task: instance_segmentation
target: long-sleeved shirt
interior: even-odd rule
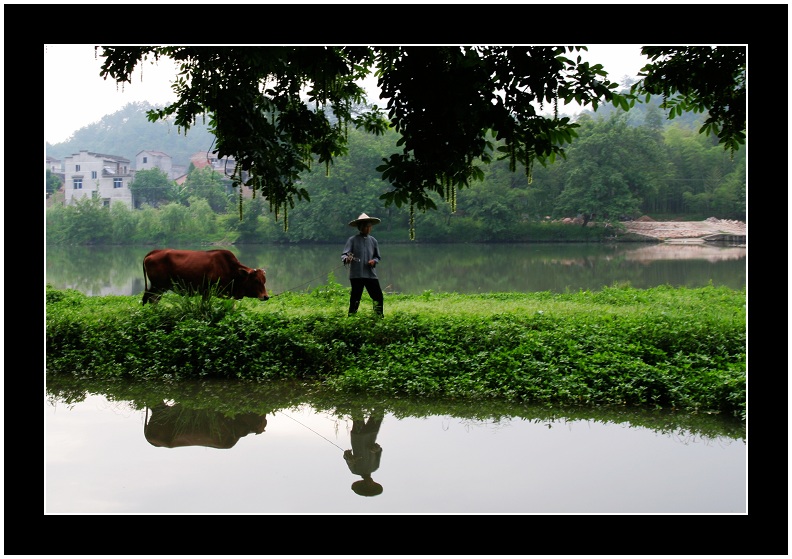
[[[359,233],[348,238],[342,253],[342,259],[350,254],[354,254],[354,260],[349,263],[349,278],[371,278],[378,279],[375,268],[368,265],[369,260],[373,260],[378,263],[381,258],[378,248],[378,243],[376,239],[370,235],[364,236]]]
[[[383,417],[376,418],[372,416],[366,421],[353,419],[353,427],[351,431],[351,439],[352,449],[344,451],[344,457],[351,472],[366,477],[379,468],[381,459],[382,449],[380,445],[375,442]]]

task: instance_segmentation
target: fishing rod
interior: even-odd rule
[[[319,433],[297,420],[293,418],[281,411],[279,411],[280,414],[294,421],[300,425],[311,431],[334,446],[335,446],[344,452],[344,449],[335,443],[331,441]]]
[[[335,267],[330,269],[325,275],[325,276],[332,272],[342,267],[342,266],[346,267],[352,262],[358,262],[360,259],[350,252],[347,258],[339,265]],[[283,291],[281,293],[272,295],[271,298],[279,295],[285,293],[296,290],[296,289],[309,284],[314,281],[318,280],[324,276],[317,276],[317,277],[291,288]]]
[[[347,265],[345,262],[340,265],[330,269],[324,276],[318,276],[314,278],[296,286],[285,290],[280,293],[271,295],[271,298],[275,297],[281,294],[296,290],[301,287],[309,284],[314,281],[316,281],[323,277],[326,277],[329,273],[334,271],[343,266]]]

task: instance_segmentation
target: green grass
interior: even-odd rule
[[[265,382],[295,380],[335,394],[365,394],[371,396],[585,406],[621,406],[717,413],[745,419],[746,400],[746,291],[711,286],[697,289],[664,287],[641,290],[625,286],[563,294],[526,293],[388,295],[385,300],[385,319],[377,319],[365,295],[357,316],[346,317],[349,289],[332,282],[307,293],[283,293],[266,302],[193,297],[166,293],[159,304],[142,306],[139,297],[87,297],[75,291],[47,288],[46,357],[48,374],[109,379],[173,381],[200,379],[232,379]]]

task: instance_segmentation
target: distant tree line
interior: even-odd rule
[[[628,122],[627,113],[612,110],[606,118],[587,111],[578,117],[578,136],[563,159],[534,169],[531,183],[525,174],[511,172],[508,159],[478,164],[484,179],[456,193],[455,210],[438,193],[431,193],[438,210],[416,213],[412,225],[408,207],[386,206],[380,197],[389,186],[374,169],[399,141],[399,134],[392,130],[378,137],[350,128],[348,154],[337,159],[329,174],[324,165],[314,165],[302,178],[303,186],[312,193],[310,202],[295,207],[276,218],[267,200],[259,196],[244,200],[245,212],[240,212],[240,193],[216,172],[192,167],[184,184],[179,186],[159,170],[139,171],[131,185],[136,209],[117,204],[104,209],[99,201],[86,200],[70,206],[54,205],[46,211],[46,240],[52,244],[168,244],[340,242],[352,231],[345,224],[362,212],[384,219],[375,231],[378,238],[405,242],[413,224],[419,242],[505,242],[571,240],[599,240],[609,233],[598,227],[647,214],[656,219],[672,218],[703,219],[709,217],[746,220],[746,160],[744,147],[736,151],[733,157],[714,138],[698,133],[698,121],[675,121],[667,127],[661,111],[649,104],[644,111],[644,123]],[[565,217],[579,217],[586,227],[575,227],[555,222]],[[283,230],[281,219],[289,218],[288,232]]]

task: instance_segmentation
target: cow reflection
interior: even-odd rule
[[[351,485],[351,489],[360,496],[376,496],[383,492],[383,486],[373,480],[371,474],[379,468],[382,451],[381,447],[376,440],[383,418],[383,412],[375,410],[372,411],[367,421],[362,410],[353,416],[353,426],[350,434],[352,449],[344,451],[344,458],[350,470],[354,474],[360,475],[362,479],[355,482]]]
[[[189,409],[178,403],[170,405],[163,401],[152,408],[147,408],[144,432],[147,441],[154,446],[170,448],[189,446],[202,446],[220,449],[231,449],[240,438],[252,433],[258,434],[263,433],[267,424],[266,416],[253,413],[242,413],[232,417],[228,417],[216,411]]]

